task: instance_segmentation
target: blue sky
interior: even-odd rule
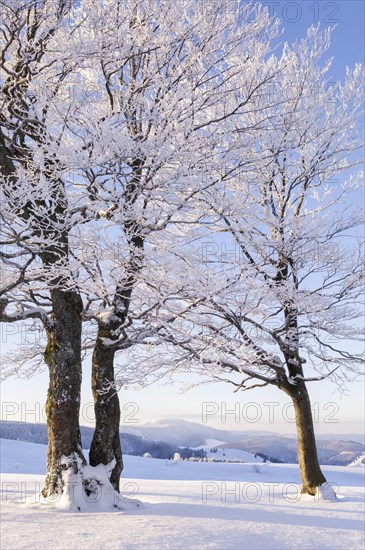
[[[295,429],[292,419],[292,411],[287,398],[275,388],[265,388],[235,395],[229,386],[224,384],[197,387],[185,394],[179,394],[179,386],[154,386],[141,391],[121,390],[120,395],[123,419],[126,424],[138,428],[138,424],[158,419],[175,417],[198,422],[202,422],[202,410],[216,411],[206,417],[207,425],[224,429],[257,430],[265,429],[286,433],[294,433]],[[304,37],[307,27],[318,22],[323,28],[335,25],[330,53],[334,58],[330,76],[336,79],[343,79],[346,65],[352,66],[359,61],[364,62],[364,35],[365,3],[361,0],[338,0],[334,2],[323,0],[302,0],[297,2],[273,0],[264,3],[282,20],[285,31],[282,40],[292,41]],[[363,405],[364,401],[364,385],[360,380],[349,386],[348,394],[341,397],[330,382],[310,383],[309,389],[313,405],[317,433],[360,433],[364,431]],[[46,397],[48,374],[44,372],[29,380],[9,379],[1,385],[2,418],[7,420],[44,421],[42,410]],[[92,400],[90,388],[90,366],[87,362],[84,369],[82,412],[81,424],[92,424]],[[7,327],[1,325],[1,347],[3,353],[10,350],[9,340],[15,344],[11,348],[16,354],[16,346],[21,336],[19,326],[18,333],[10,339]]]
[[[332,39],[331,54],[335,57],[332,67],[332,73],[335,78],[343,78],[345,65],[353,66],[356,62],[364,62],[364,33],[365,3],[361,0],[338,0],[334,2],[323,0],[314,2],[310,0],[303,0],[295,2],[274,0],[263,2],[282,20],[285,31],[284,36],[285,40],[292,41],[304,37],[308,26],[319,22],[322,28],[336,27]]]

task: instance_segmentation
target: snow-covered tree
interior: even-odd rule
[[[92,11],[86,30],[92,33],[98,54],[91,58],[87,67],[89,77],[98,92],[98,117],[85,115],[87,128],[84,147],[93,163],[83,173],[98,220],[89,230],[103,236],[93,256],[76,255],[84,281],[80,286],[87,297],[87,318],[97,322],[97,334],[92,356],[92,380],[95,403],[96,429],[90,452],[90,464],[117,462],[112,473],[112,482],[117,489],[122,465],[119,438],[119,403],[114,380],[114,361],[116,352],[129,347],[144,337],[143,316],[157,306],[149,289],[163,278],[158,252],[168,246],[166,228],[181,220],[190,224],[189,201],[217,181],[216,171],[229,151],[225,150],[225,135],[234,130],[239,118],[267,88],[274,75],[273,67],[264,60],[278,27],[261,8],[248,6],[242,10],[242,20],[238,22],[234,13],[227,17],[218,4],[212,9],[208,20],[205,4],[194,0],[177,2],[142,2],[137,0],[123,5],[118,2],[105,3],[99,10]],[[246,84],[244,95],[242,88],[242,76]],[[118,250],[112,245],[118,239]]]
[[[187,233],[186,241],[198,241],[200,247],[177,244],[161,293],[165,296],[159,318],[149,320],[160,338],[150,339],[150,349],[138,349],[139,378],[143,385],[148,375],[165,376],[168,371],[196,372],[203,375],[207,381],[225,381],[234,385],[237,392],[271,384],[291,397],[294,406],[298,438],[298,455],[303,493],[314,494],[325,481],[317,459],[314,429],[307,383],[331,378],[340,385],[360,375],[363,357],[361,352],[364,272],[363,244],[361,240],[363,219],[361,195],[362,172],[358,171],[360,143],[358,132],[360,108],[363,100],[363,68],[357,64],[353,70],[347,69],[345,82],[328,87],[330,63],[322,61],[330,42],[330,33],[311,27],[305,39],[290,46],[286,44],[277,63],[278,75],[271,87],[272,105],[268,107],[258,97],[257,108],[246,115],[242,126],[258,130],[250,141],[249,157],[246,139],[242,150],[247,162],[239,177],[235,174],[209,189],[194,207],[203,210],[210,225],[207,233],[203,225]],[[240,155],[239,135],[236,144],[235,154]]]

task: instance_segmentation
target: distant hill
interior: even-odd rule
[[[335,433],[337,434],[319,434],[318,433],[317,438],[321,440],[331,440],[352,441],[357,442],[362,444],[365,445],[365,434],[339,434]]]
[[[191,448],[217,447],[219,449],[234,449],[244,451],[253,455],[260,454],[285,463],[297,463],[297,442],[296,437],[284,436],[267,431],[237,431],[221,430],[201,424],[178,419],[166,419],[132,427],[127,425],[121,427],[121,443],[124,454],[129,455],[141,456],[145,453],[149,453],[153,458],[170,458],[178,451],[183,457],[196,456],[199,451]],[[322,436],[317,436],[317,447],[320,462],[325,465],[349,465],[358,459],[365,451],[365,446],[358,441],[342,440],[334,436],[330,439],[322,439]],[[0,438],[47,444],[46,424],[36,424],[0,421]],[[88,427],[81,427],[82,442],[85,449],[89,448],[93,434],[93,429]]]
[[[147,423],[145,424],[131,427],[127,425],[121,427],[122,433],[132,433],[148,439],[167,441],[180,446],[190,446],[194,447],[203,446],[207,440],[216,440],[228,443],[238,442],[247,436],[256,435],[273,435],[273,432],[266,431],[262,430],[245,432],[246,431],[234,431],[217,429],[206,425],[174,418],[172,419],[165,419]]]
[[[268,431],[237,431],[221,430],[202,424],[186,421],[182,419],[165,419],[133,427],[133,433],[149,439],[164,441],[179,445],[196,447],[205,445],[207,441],[215,440],[217,448],[239,449],[252,454],[260,453],[286,463],[297,463],[297,440],[295,436],[287,436]],[[365,450],[365,445],[358,440],[354,441],[348,440],[348,436],[338,436],[325,434],[317,436],[317,445],[320,462],[327,465],[348,465],[358,458]],[[123,431],[127,433],[131,428],[124,426]],[[355,435],[360,441],[362,436]]]
[[[230,447],[246,451],[252,453],[262,453],[270,457],[273,457],[285,463],[298,463],[297,450],[297,442],[296,438],[288,438],[280,436],[256,436],[247,438],[239,442],[230,444]],[[320,463],[326,465],[349,465],[365,452],[365,446],[359,442],[336,440],[323,440],[317,437],[317,450]],[[225,446],[219,445],[219,449]]]
[[[168,442],[160,441],[151,441],[132,434],[121,433],[121,443],[124,454],[129,455],[141,456],[147,452],[154,458],[171,458],[176,451],[187,456],[197,454],[192,450],[187,450],[184,452],[177,446]],[[30,442],[42,444],[47,444],[48,439],[47,434],[47,428],[45,424],[35,423],[36,424],[29,423],[6,421],[0,421],[0,438],[4,439],[17,440],[25,442]],[[89,449],[93,435],[93,429],[81,426],[81,433],[82,443],[84,449]]]

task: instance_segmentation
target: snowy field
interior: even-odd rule
[[[166,549],[176,550],[183,549],[340,549],[362,550],[364,546],[364,470],[364,466],[324,467],[327,478],[336,488],[339,502],[326,502],[310,497],[298,495],[299,479],[297,465],[247,463],[241,464],[178,462],[126,456],[121,488],[125,496],[142,501],[139,507],[127,505],[128,511],[111,513],[74,513],[62,511],[31,501],[43,482],[46,446],[7,440],[1,440],[1,477],[2,499],[1,549],[89,549],[139,549],[143,550]]]

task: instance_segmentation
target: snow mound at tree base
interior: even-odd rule
[[[110,475],[115,465],[115,461],[107,465],[101,464],[95,467],[88,465],[84,465],[78,458],[75,467],[75,456],[70,457],[63,457],[62,463],[65,468],[62,474],[62,480],[60,488],[57,493],[47,497],[41,496],[37,501],[38,504],[45,505],[73,512],[110,512],[133,511],[141,507],[142,503],[136,499],[131,499],[124,497],[116,491],[110,482]]]
[[[333,487],[330,483],[326,482],[321,485],[317,487],[315,494],[301,493],[301,500],[317,503],[322,502],[339,502],[339,499]]]
[[[333,488],[330,483],[326,482],[316,488],[317,489],[315,497],[316,501],[323,502],[338,502],[339,500],[334,489]]]

